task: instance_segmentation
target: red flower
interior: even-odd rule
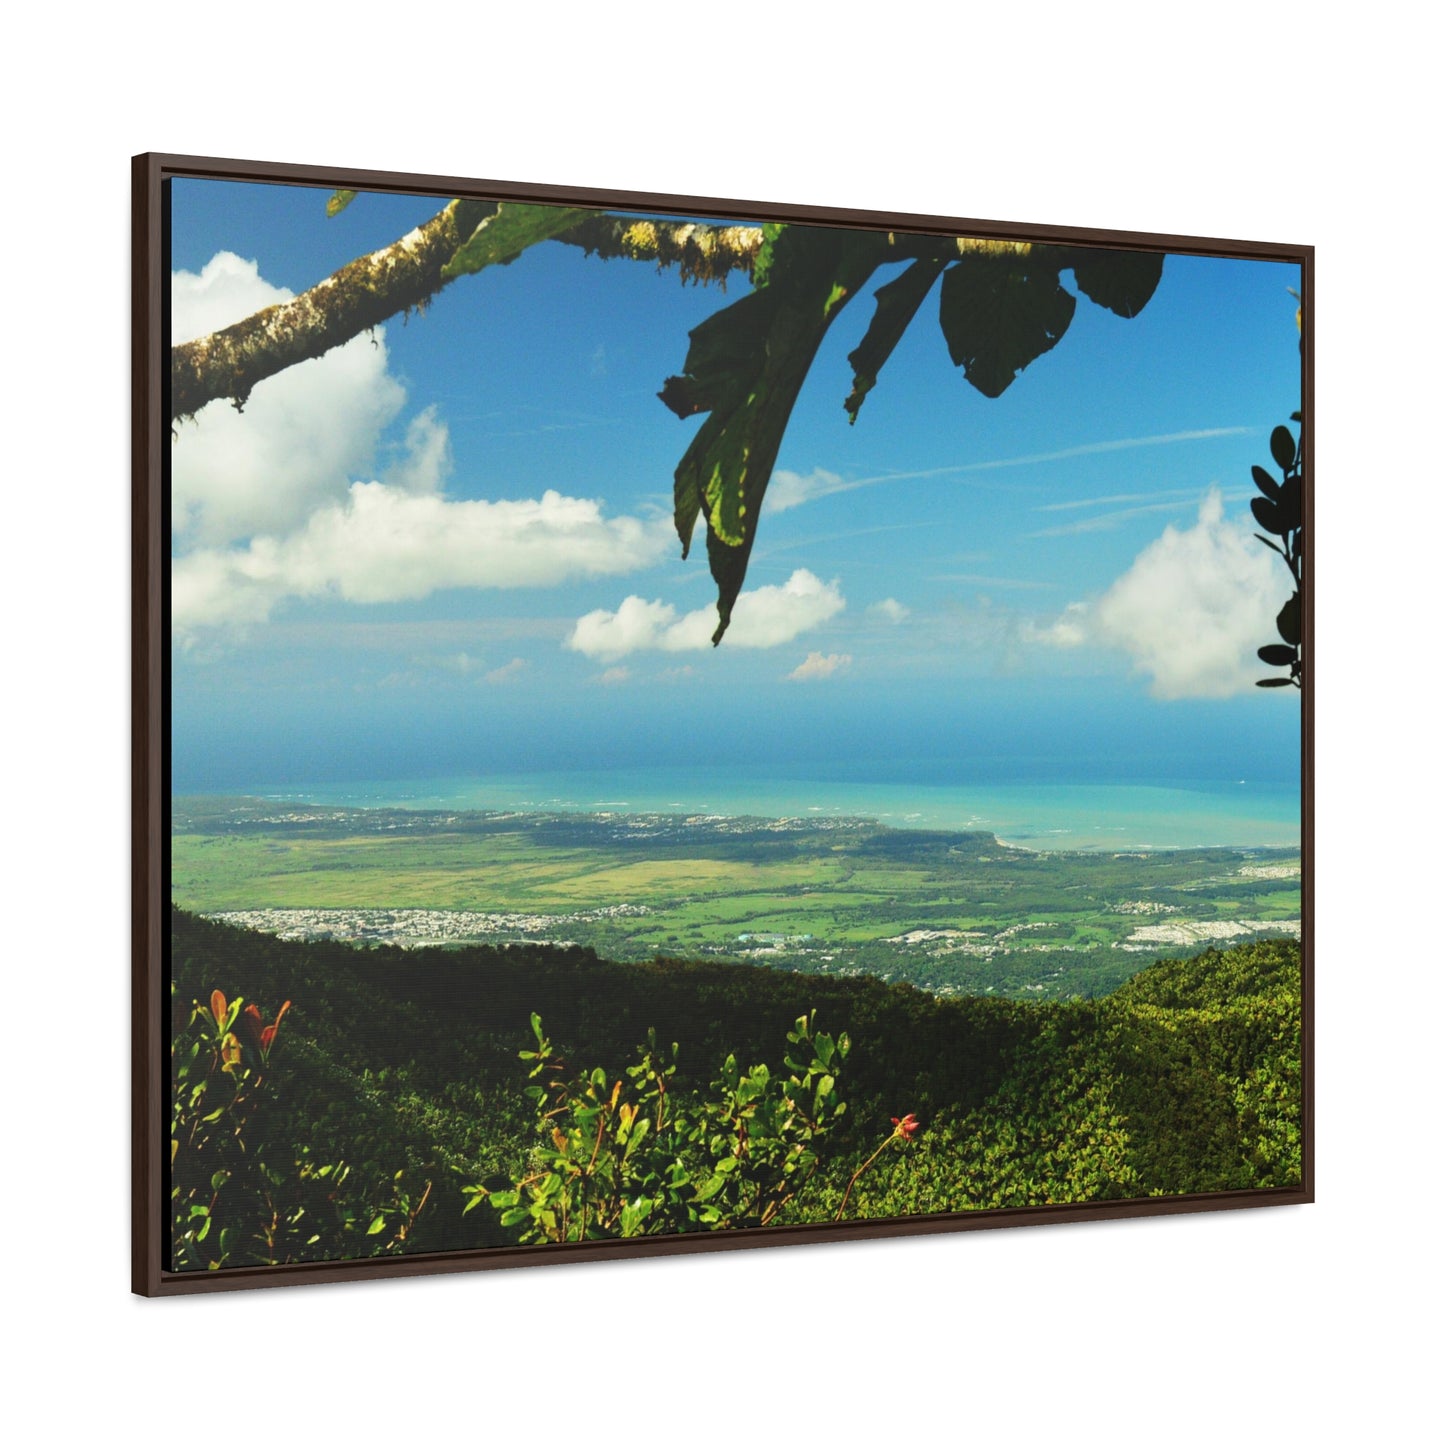
[[[894,1117],[890,1120],[894,1126],[894,1136],[907,1140],[913,1138],[921,1127],[914,1113],[910,1113],[901,1118]]]
[[[291,1005],[288,999],[279,1009],[274,1022],[269,1025],[264,1024],[263,1018],[257,1005],[253,1004],[247,1006],[241,1015],[251,1036],[253,1042],[263,1055],[267,1055],[274,1042],[281,1020]]]

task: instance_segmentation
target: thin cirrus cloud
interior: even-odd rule
[[[1112,530],[1126,522],[1142,516],[1182,511],[1198,497],[1197,490],[1185,493],[1165,493],[1169,500],[1147,502],[1102,513],[1073,522],[1039,530],[1026,534],[1027,539],[1060,537]],[[1128,496],[1059,504],[1037,510],[1052,511],[1131,500]],[[1248,499],[1251,494],[1246,489],[1220,495],[1223,501],[1232,503]]]
[[[616,659],[637,651],[654,650],[672,652],[708,649],[718,619],[712,605],[680,616],[671,604],[631,595],[614,611],[598,609],[578,619],[566,646],[591,658]],[[837,582],[824,583],[806,569],[797,569],[784,585],[767,585],[741,593],[735,604],[727,639],[729,648],[769,648],[782,645],[837,615],[847,605]]]
[[[1216,487],[1200,503],[1196,525],[1183,530],[1170,525],[1094,603],[1073,602],[1052,623],[1031,629],[1031,641],[1066,648],[1095,645],[1122,651],[1131,659],[1135,671],[1149,678],[1151,694],[1162,699],[1221,698],[1252,690],[1260,672],[1255,649],[1275,638],[1275,617],[1291,590],[1287,575],[1272,553],[1259,544],[1248,524],[1225,518],[1223,497]]]
[[[1257,428],[1232,426],[1099,441],[1051,451],[920,470],[883,474],[849,480],[820,467],[806,474],[776,469],[764,500],[764,512],[784,511],[824,497],[889,482],[926,479],[1041,464],[1134,449],[1248,435]]]

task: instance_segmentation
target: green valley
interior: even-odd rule
[[[173,808],[172,898],[179,907],[291,938],[452,947],[472,943],[574,943],[623,962],[665,957],[729,959],[816,975],[868,974],[942,995],[977,994],[1039,999],[1102,995],[1154,959],[1188,956],[1209,945],[1298,935],[1301,904],[1298,849],[1197,849],[1141,853],[1037,852],[1001,844],[990,834],[894,830],[866,819],[737,818],[712,815],[456,812],[302,806],[255,799],[181,798]]]

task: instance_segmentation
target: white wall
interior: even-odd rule
[[[1331,1423],[1343,1438],[1408,1439],[1427,1373],[1417,1299],[1435,1328],[1439,1233],[1424,1191],[1438,1172],[1433,1038],[1438,1027],[1436,613],[1424,595],[1435,561],[1415,550],[1439,525],[1437,235],[1425,229],[1439,175],[1437,80],[1399,2],[1343,11],[1337,22],[1285,5],[893,5],[856,18],[845,7],[538,7],[531,21],[455,4],[449,29],[426,7],[390,7],[392,17],[259,1],[245,8],[154,3],[148,23],[67,15],[12,36],[4,105],[9,170],[3,303],[8,369],[3,544],[11,769],[8,1007],[0,1029],[6,1100],[5,1316],[19,1327],[13,1387],[39,1416],[24,1438],[64,1440],[146,1423],[163,1438],[370,1439],[531,1434],[712,1440],[740,1428],[762,1441],[799,1434],[813,1416],[832,1439],[932,1430],[951,1438],[1245,1440]],[[143,149],[1307,242],[1318,245],[1319,1104],[1319,1198],[1315,1207],[1207,1217],[158,1302],[128,1296],[126,1252],[128,159]]]

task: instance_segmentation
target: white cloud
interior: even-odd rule
[[[660,601],[649,602],[639,596],[629,595],[614,613],[598,608],[578,620],[566,645],[571,649],[593,657],[619,657],[635,651],[661,647],[673,650],[676,645],[660,640],[678,628],[676,608]]]
[[[820,468],[814,468],[811,473],[804,475],[784,469],[776,469],[771,478],[764,500],[763,511],[768,513],[785,511],[834,492],[852,490],[853,484],[846,483],[838,475]]]
[[[787,680],[800,681],[816,680],[831,676],[852,663],[851,654],[824,654],[813,650],[800,665],[787,675]]]
[[[632,595],[625,599],[614,613],[601,608],[579,618],[566,646],[589,656],[614,659],[639,650],[684,651],[708,648],[718,620],[713,605],[679,617],[673,605]],[[734,648],[768,648],[784,644],[835,616],[846,604],[836,581],[825,584],[806,569],[798,569],[783,586],[769,585],[741,593],[734,607],[726,642]]]
[[[514,682],[527,670],[529,665],[526,660],[519,657],[515,657],[507,663],[486,673],[484,678],[485,682],[491,685],[504,685]]]
[[[223,399],[207,405],[190,421],[178,425],[172,446],[173,532],[181,545],[221,546],[263,533],[278,534],[299,526],[317,505],[343,496],[350,479],[371,474],[375,449],[385,427],[398,415],[405,401],[404,388],[389,374],[384,332],[378,328],[318,358],[298,364],[257,385],[241,413]],[[256,264],[222,251],[197,274],[181,271],[172,274],[172,325],[176,341],[194,339],[242,319],[292,295],[260,278]]]
[[[617,575],[658,561],[671,546],[671,528],[664,520],[648,524],[627,516],[606,520],[597,501],[565,497],[550,489],[540,499],[515,501],[449,500],[433,494],[416,495],[380,482],[355,482],[344,499],[315,509],[302,527],[285,537],[257,536],[244,548],[199,550],[175,559],[172,566],[173,621],[182,642],[198,627],[261,622],[284,597],[333,596],[361,604],[419,599],[446,587],[512,587],[552,585],[570,577]]]
[[[867,610],[869,615],[881,618],[896,625],[904,621],[910,615],[911,609],[890,597],[870,605]]]
[[[182,270],[172,272],[172,308],[171,331],[172,344],[183,344],[229,326],[269,306],[292,299],[294,292],[274,286],[260,278],[257,264],[228,251],[218,252],[198,274]]]
[[[428,406],[409,422],[401,456],[387,471],[383,478],[389,485],[413,494],[428,495],[440,492],[452,470],[452,460],[448,427],[438,418],[436,406]]]
[[[361,604],[418,599],[440,588],[550,585],[570,577],[619,575],[660,560],[673,543],[666,523],[604,517],[598,503],[549,491],[538,500],[494,502],[450,499],[442,493],[453,464],[447,427],[432,406],[415,415],[385,468],[377,469],[379,440],[405,404],[405,390],[390,373],[381,329],[259,383],[241,414],[224,402],[213,403],[178,428],[173,448],[173,622],[178,642],[194,650],[199,629],[261,624],[285,598],[330,596]],[[198,272],[172,274],[173,328],[178,341],[206,335],[292,295],[261,278],[255,263],[223,251]]]
[[[1035,627],[1032,634],[1034,640],[1042,641],[1061,648],[1071,648],[1084,645],[1089,639],[1089,610],[1086,603],[1076,602],[1068,605],[1062,615],[1047,627]]]
[[[1200,506],[1197,525],[1184,531],[1171,526],[1137,556],[1130,568],[1093,604],[1074,603],[1049,627],[1033,629],[1033,640],[1071,648],[1091,642],[1121,649],[1131,657],[1136,670],[1150,677],[1152,694],[1159,698],[1225,697],[1252,689],[1262,672],[1254,654],[1259,646],[1275,639],[1274,618],[1292,589],[1280,560],[1255,540],[1250,525],[1225,519],[1222,497],[1214,488]]]
[[[594,679],[598,685],[607,686],[616,686],[626,683],[632,676],[631,670],[625,666],[614,666],[605,670]]]

